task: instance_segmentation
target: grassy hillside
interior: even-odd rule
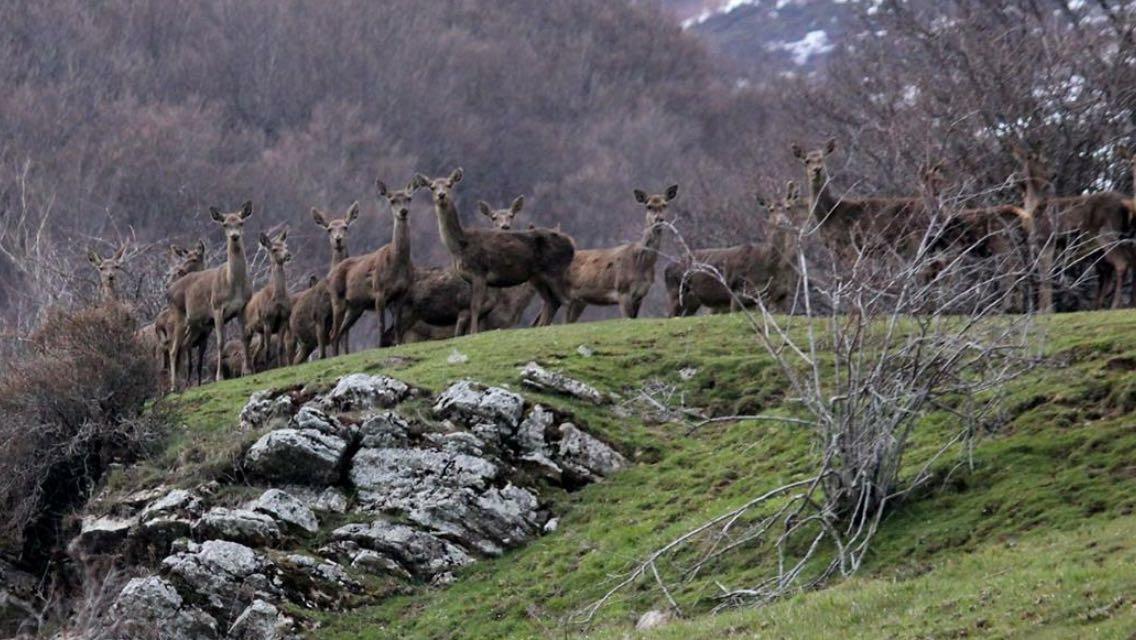
[[[250,392],[266,387],[325,383],[346,372],[380,371],[435,391],[461,376],[516,388],[518,367],[534,359],[625,397],[620,410],[594,408],[532,393],[529,397],[558,407],[617,445],[638,465],[608,481],[571,494],[549,490],[561,518],[560,530],[499,559],[482,561],[462,572],[458,583],[442,590],[418,585],[376,605],[324,618],[323,638],[625,637],[639,614],[664,604],[655,589],[632,590],[613,602],[587,630],[565,623],[568,615],[596,598],[638,558],[708,518],[807,471],[812,455],[801,427],[767,422],[716,423],[689,435],[684,424],[643,420],[642,404],[634,401],[647,382],[668,390],[672,401],[721,413],[776,411],[785,390],[776,372],[737,317],[707,317],[682,320],[619,321],[481,335],[453,341],[366,352],[189,391],[177,401],[184,427],[159,461],[117,476],[113,481],[132,486],[154,473],[186,483],[229,472],[232,458],[257,435],[236,432],[236,416]],[[1129,415],[1136,406],[1136,313],[1069,314],[1045,321],[1050,340],[1047,364],[1014,384],[1005,421],[974,450],[974,472],[948,476],[955,459],[942,462],[943,482],[897,509],[884,525],[867,568],[854,578],[764,609],[709,616],[716,580],[729,587],[745,587],[760,560],[740,551],[724,566],[684,587],[704,604],[649,637],[1008,637],[1012,636],[1125,638],[1136,625],[1136,514],[1136,422]],[[926,418],[923,443],[950,424],[947,415]],[[454,349],[469,357],[463,364],[447,361]],[[928,453],[917,444],[909,465]],[[590,358],[577,352],[582,344],[595,352]],[[698,369],[687,381],[680,370]]]

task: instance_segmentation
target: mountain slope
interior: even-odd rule
[[[566,620],[594,599],[635,560],[701,522],[762,491],[808,471],[808,437],[797,428],[754,422],[712,425],[688,436],[686,425],[642,419],[643,407],[632,401],[645,389],[722,414],[777,409],[784,389],[767,358],[758,352],[737,316],[668,321],[623,321],[488,334],[447,342],[373,351],[194,390],[181,400],[188,432],[154,472],[199,481],[242,447],[231,431],[237,412],[254,389],[331,379],[352,371],[381,371],[435,391],[460,377],[516,387],[518,367],[533,359],[623,396],[627,402],[619,412],[536,393],[525,395],[571,414],[623,450],[636,466],[602,483],[551,498],[561,518],[558,530],[520,549],[460,571],[456,584],[442,589],[423,584],[377,604],[321,618],[324,638],[369,638],[384,633],[406,638],[493,637],[556,637],[585,631]],[[761,610],[708,618],[718,581],[729,587],[745,586],[760,560],[740,550],[729,563],[678,588],[685,595],[702,594],[702,606],[682,612],[694,621],[662,628],[659,637],[748,635],[762,630],[776,637],[813,637],[818,634],[878,637],[881,627],[894,636],[1017,635],[1043,624],[1052,637],[1115,637],[1136,622],[1136,614],[1124,598],[1136,589],[1136,577],[1131,574],[1133,511],[1136,506],[1136,431],[1127,415],[1136,405],[1136,339],[1131,338],[1132,312],[1067,315],[1046,320],[1051,339],[1047,365],[1014,384],[1004,424],[982,440],[973,455],[974,471],[948,474],[954,460],[941,464],[942,482],[926,495],[899,508],[884,524],[869,565],[857,578]],[[604,608],[591,632],[597,637],[621,637],[641,613],[664,606],[662,594],[645,584]],[[925,420],[927,438],[949,417],[941,414]],[[469,360],[450,364],[455,348]],[[588,358],[576,351],[583,344],[595,353]]]

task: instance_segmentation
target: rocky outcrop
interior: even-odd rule
[[[522,383],[537,390],[563,394],[598,405],[604,404],[610,401],[609,396],[589,385],[560,373],[547,370],[535,362],[529,362],[520,372]]]
[[[453,582],[463,567],[556,530],[557,522],[539,496],[542,480],[571,489],[614,473],[628,464],[618,452],[547,407],[527,405],[518,393],[469,381],[457,382],[433,399],[431,416],[412,418],[397,405],[418,392],[390,377],[359,374],[343,377],[323,396],[302,390],[254,393],[241,414],[241,427],[261,434],[242,456],[234,475],[260,488],[250,496],[242,486],[227,491],[215,482],[192,489],[156,487],[101,506],[98,516],[85,516],[71,547],[76,557],[117,553],[156,575],[131,580],[122,590],[106,620],[126,638],[135,630],[151,629],[168,638],[290,638],[310,628],[312,621],[296,615],[296,608],[334,610],[354,606],[375,596],[365,588],[367,573],[442,586]],[[313,554],[307,544],[317,536],[326,542]],[[348,522],[320,534],[321,522]]]

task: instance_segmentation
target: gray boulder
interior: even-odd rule
[[[334,487],[320,488],[301,485],[287,485],[282,489],[302,502],[314,511],[333,513],[344,513],[347,509],[347,498],[342,491]]]
[[[239,422],[241,430],[245,432],[252,430],[272,429],[284,427],[293,413],[293,406],[291,398],[286,394],[282,394],[272,390],[262,390],[252,394],[240,413]]]
[[[609,397],[593,387],[582,382],[559,373],[550,371],[542,367],[535,362],[529,362],[520,372],[522,384],[541,391],[559,393],[599,405],[609,402]]]
[[[164,559],[161,564],[163,574],[182,591],[196,594],[195,600],[206,603],[211,612],[227,620],[234,619],[253,598],[271,599],[276,592],[266,575],[275,569],[269,561],[246,546],[233,542],[218,540],[210,540],[199,545],[193,544],[185,551],[177,553]]]
[[[569,422],[559,427],[561,438],[558,444],[557,459],[561,466],[577,475],[580,479],[590,482],[611,475],[627,466],[627,461],[623,456],[609,446],[579,429]]]
[[[377,408],[389,408],[402,401],[409,393],[411,387],[400,381],[383,375],[369,375],[360,373],[345,376],[338,381],[335,387],[320,399],[320,406],[325,410],[342,412],[365,411]]]
[[[279,489],[268,489],[250,506],[253,510],[265,514],[275,520],[310,533],[316,533],[319,527],[317,518],[307,504],[288,493]]]
[[[254,546],[266,546],[276,544],[281,538],[281,531],[273,518],[265,514],[243,509],[233,509],[222,507],[214,507],[193,525],[193,535],[199,539],[213,539],[226,540]]]
[[[359,593],[363,587],[348,575],[341,565],[328,559],[299,554],[289,554],[277,560],[277,566],[282,577],[277,581],[290,600],[311,608],[339,608],[348,603],[352,594]]]
[[[228,631],[227,638],[234,640],[283,640],[293,637],[294,620],[282,613],[272,604],[263,600],[257,599],[252,602],[237,618]]]
[[[269,480],[304,484],[325,485],[334,483],[339,478],[341,466],[349,446],[343,439],[314,430],[279,429],[266,434],[250,447],[244,458],[245,467],[250,473]]]
[[[410,440],[410,425],[403,417],[393,411],[383,411],[370,417],[360,425],[358,429],[361,439],[360,446],[370,448],[384,448],[403,447],[407,446]]]
[[[119,550],[138,521],[136,517],[118,518],[110,516],[99,517],[89,516],[81,519],[80,533],[71,540],[68,546],[68,552],[77,557],[115,553]]]
[[[332,532],[333,541],[354,543],[355,547],[372,553],[364,555],[360,552],[354,553],[353,562],[356,566],[386,568],[390,566],[376,558],[376,554],[392,561],[409,573],[420,578],[429,578],[471,563],[473,559],[459,547],[433,535],[405,525],[377,520],[369,524],[349,524]],[[359,562],[361,555],[365,560]]]
[[[138,638],[155,638],[161,640],[201,640],[219,637],[217,621],[210,615],[186,604],[181,596],[171,583],[157,576],[131,579],[120,592],[110,608],[108,626],[103,637],[127,639]]]
[[[351,439],[350,429],[346,427],[335,417],[309,403],[304,405],[292,418],[290,428],[301,430],[313,430],[327,435],[336,436],[347,440]]]
[[[486,387],[468,380],[463,380],[452,385],[439,396],[433,408],[434,412],[441,417],[450,417],[468,424],[476,424],[487,420],[502,426],[511,431],[520,421],[523,414],[524,399],[519,395],[497,387]]]
[[[145,521],[159,517],[188,514],[192,515],[199,513],[202,507],[202,500],[193,492],[183,489],[174,489],[144,507],[139,515],[140,521]]]

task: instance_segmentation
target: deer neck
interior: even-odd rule
[[[643,236],[639,244],[643,250],[641,259],[644,264],[653,266],[657,258],[662,242],[662,229],[661,225],[654,224],[646,227],[644,231]]]
[[[329,274],[342,261],[349,257],[349,253],[345,243],[344,248],[336,248],[334,245],[332,246],[331,261],[329,269]]]
[[[451,199],[444,204],[435,203],[435,209],[438,221],[440,235],[448,250],[456,257],[464,250],[466,237],[460,223],[456,207]]]
[[[287,285],[286,280],[284,263],[274,262],[271,271],[271,281],[273,297],[276,301],[284,301],[288,299]]]
[[[410,264],[410,239],[408,218],[395,215],[391,243],[396,262],[400,265],[407,266]]]
[[[829,176],[826,170],[822,170],[817,175],[809,181],[812,215],[816,216],[820,222],[826,219],[829,215],[837,206],[837,200],[832,196]]]
[[[247,267],[243,247],[243,241],[240,239],[229,239],[227,242],[227,256],[226,269],[230,285],[234,290],[244,286],[247,282]]]
[[[102,282],[100,285],[100,296],[104,302],[118,302],[118,297],[117,292],[113,286]]]

